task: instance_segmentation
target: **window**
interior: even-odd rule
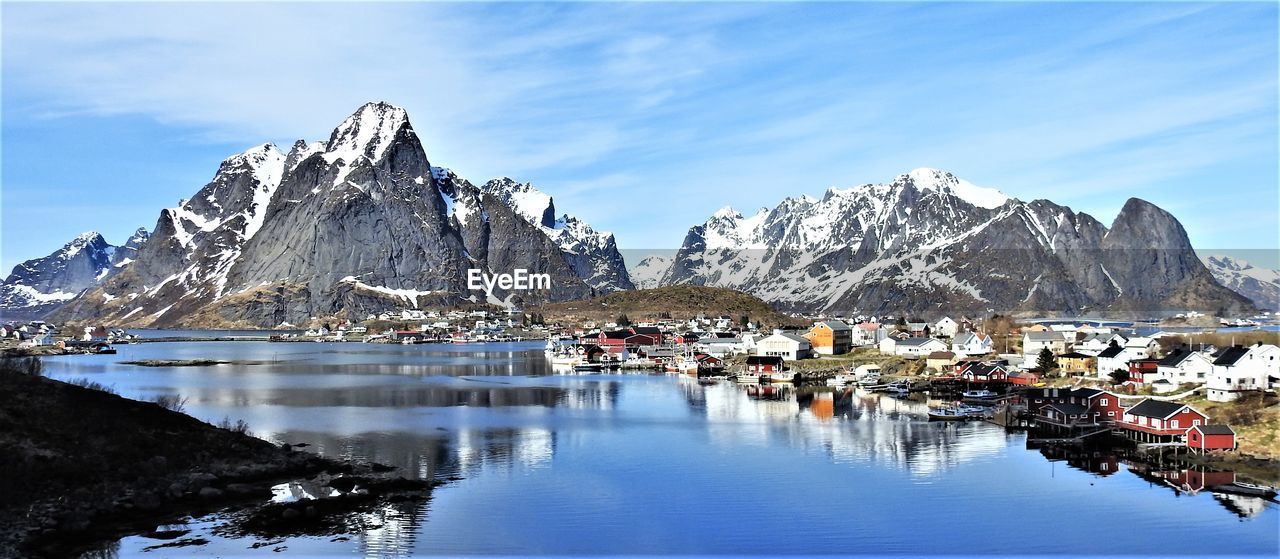
[[[1113,417],[1115,416],[1115,412],[1113,411],[1108,411],[1107,414],[1108,417]]]
[[[1173,420],[1171,423],[1171,427],[1176,429],[1177,428],[1179,427],[1179,421],[1177,420]]]
[[[1201,420],[1197,419],[1196,419],[1194,420],[1193,421],[1193,426],[1198,426],[1201,424]]]
[[[1109,405],[1108,404],[1108,400],[1105,398],[1104,398],[1100,400],[1100,405],[1105,406]]]

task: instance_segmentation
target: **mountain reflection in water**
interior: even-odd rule
[[[188,397],[187,412],[209,422],[244,419],[254,434],[275,442],[306,443],[320,455],[399,466],[407,477],[447,481],[426,502],[399,503],[360,513],[360,530],[345,537],[290,537],[279,543],[218,536],[216,528],[227,516],[213,515],[190,522],[191,535],[210,540],[202,546],[164,548],[162,556],[271,555],[278,546],[295,555],[359,554],[376,558],[421,554],[730,554],[835,553],[900,554],[1000,553],[1006,550],[1003,523],[990,521],[991,510],[1016,510],[1020,523],[1067,523],[1063,529],[1094,534],[1066,549],[1051,541],[1022,540],[1025,553],[1254,553],[1277,549],[1276,505],[1257,499],[1213,494],[1207,487],[1235,474],[1148,466],[1110,450],[1028,447],[1027,436],[984,423],[928,422],[926,403],[861,392],[775,386],[766,390],[663,374],[560,375],[547,365],[538,344],[398,346],[210,342],[127,346],[118,360],[204,358],[269,361],[262,365],[142,369],[90,357],[50,359],[46,369],[53,378],[90,378],[138,400],[170,393]],[[131,557],[161,542],[133,535],[98,552]],[[1164,536],[1171,522],[1194,523],[1205,537],[1180,543]],[[303,483],[281,487],[293,498],[321,490]],[[1129,510],[1127,523],[1111,522],[1097,511]],[[947,527],[919,534],[920,524]]]

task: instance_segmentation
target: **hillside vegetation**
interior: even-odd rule
[[[708,317],[727,315],[738,321],[743,315],[765,328],[800,323],[785,315],[757,297],[731,289],[690,285],[675,285],[651,289],[621,291],[590,299],[547,304],[539,309],[527,309],[533,312],[541,312],[547,322],[578,323],[588,321],[605,322],[614,320],[624,314],[633,322],[667,319],[684,320],[696,317],[700,313]]]

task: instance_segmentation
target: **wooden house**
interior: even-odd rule
[[[1187,448],[1201,452],[1216,450],[1236,450],[1238,445],[1236,435],[1233,429],[1226,425],[1195,425],[1187,433]]]

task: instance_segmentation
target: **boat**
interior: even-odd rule
[[[767,373],[760,375],[761,379],[767,382],[774,383],[790,383],[794,381],[795,373],[791,371],[781,371],[779,372]]]
[[[737,383],[746,384],[759,384],[761,376],[758,373],[742,371],[734,375],[734,379]]]
[[[573,365],[573,370],[576,372],[599,372],[604,369],[604,365],[597,363],[580,363]]]
[[[962,401],[969,403],[986,404],[994,404],[1001,397],[997,394],[989,390],[969,390],[962,393]]]
[[[830,387],[835,387],[839,388],[847,386],[856,382],[856,378],[855,375],[847,374],[837,374],[826,380],[826,385]]]
[[[697,374],[698,370],[698,364],[697,360],[690,356],[686,356],[677,360],[673,364],[676,370],[676,372],[685,373]]]
[[[967,420],[971,417],[959,408],[951,407],[942,407],[938,408],[930,408],[928,412],[928,417],[929,421],[963,421]]]
[[[1237,481],[1232,483],[1213,486],[1210,491],[1246,496],[1259,497],[1266,499],[1271,499],[1277,496],[1277,491],[1270,487]]]

